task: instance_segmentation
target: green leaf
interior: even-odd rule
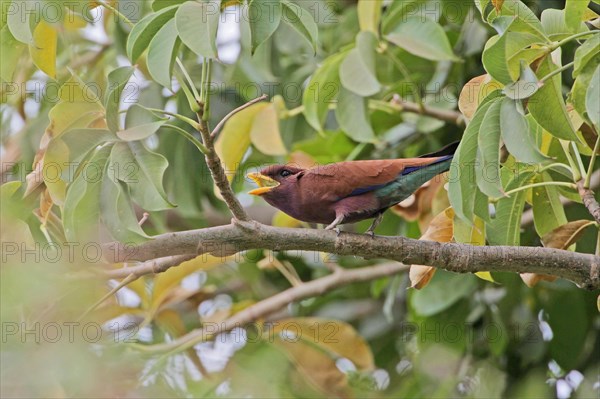
[[[598,61],[597,56],[600,51],[600,34],[595,34],[588,39],[576,50],[574,59],[575,65],[574,63],[573,77],[577,77],[590,61],[594,60],[597,65]]]
[[[378,43],[376,36],[370,32],[363,31],[358,33],[356,40],[356,47],[350,51],[341,64],[339,72],[341,83],[347,89],[363,97],[371,96],[379,92],[382,88],[376,76],[376,64],[375,60],[376,52],[376,47]]]
[[[147,60],[147,64],[148,70],[152,78],[158,83],[167,88],[171,89],[171,74],[173,67],[181,41],[178,37],[175,20],[172,19],[164,25],[153,38],[149,45]]]
[[[539,237],[542,237],[558,227],[567,223],[567,219],[565,214],[564,207],[560,200],[560,196],[557,186],[546,185],[533,188],[532,197],[532,205],[534,220],[534,226]],[[536,177],[535,183],[551,182],[552,178],[546,171]]]
[[[133,104],[127,111],[125,123],[125,130],[117,131],[117,136],[121,139],[127,141],[133,141],[145,139],[155,133],[168,119],[159,117],[154,113],[139,105]]]
[[[579,25],[573,30],[567,26],[565,19],[565,10],[545,9],[541,15],[541,20],[544,30],[550,39],[556,41],[566,38],[575,33],[583,32],[589,30],[582,21],[579,21]]]
[[[227,121],[217,139],[215,145],[215,149],[221,160],[229,181],[232,181],[245,153],[248,149],[251,143],[250,134],[255,118],[259,112],[263,110],[271,104],[262,102],[253,105],[242,110],[234,115]]]
[[[586,99],[586,106],[588,118],[592,121],[596,128],[600,130],[600,65],[599,65],[593,75],[587,90]]]
[[[127,184],[129,188],[131,196],[144,210],[153,211],[158,211],[174,207],[168,200],[163,187],[163,175],[168,166],[168,161],[161,155],[147,150],[143,144],[139,142],[117,142],[113,147],[110,157],[110,166],[113,170],[113,176],[115,181],[121,181]]]
[[[116,133],[120,129],[119,116],[119,107],[122,93],[127,83],[133,74],[135,67],[125,66],[112,70],[108,76],[108,88],[105,106],[106,112],[107,125],[111,131]]]
[[[437,61],[442,60],[449,60],[456,61],[460,59],[454,55],[448,39],[442,27],[434,21],[429,19],[415,16],[408,16],[387,35],[386,39],[410,53],[426,59]]]
[[[317,53],[318,37],[318,27],[312,15],[308,10],[303,8],[298,5],[287,0],[281,0],[283,21],[291,26],[310,42],[315,54]]]
[[[69,186],[67,192],[63,210],[63,222],[66,238],[71,241],[80,241],[83,239],[97,239],[99,235],[98,229],[98,225],[100,217],[100,197],[103,180],[106,177],[105,172],[111,150],[111,146],[105,146],[96,151],[85,168]]]
[[[530,33],[514,32],[510,30],[518,19],[510,19],[511,22],[503,33],[488,40],[482,55],[482,62],[487,72],[495,79],[501,83],[505,84],[509,84],[515,81],[519,77],[521,60],[524,60],[528,64],[543,54],[544,50],[540,48],[531,48],[532,44],[539,43],[540,39],[535,35]],[[495,22],[506,21],[509,17],[498,17]],[[502,32],[502,28],[495,27]]]
[[[250,138],[253,145],[260,151],[265,154],[275,156],[279,156],[287,154],[287,151],[281,137],[279,126],[279,120],[276,108],[274,103],[270,103],[255,115],[250,132]]]
[[[448,193],[450,202],[457,215],[466,221],[471,222],[473,218],[474,211],[479,206],[485,206],[487,209],[487,197],[482,194],[477,185],[475,172],[476,158],[478,146],[478,137],[484,117],[491,105],[493,100],[497,98],[500,94],[499,89],[491,93],[482,101],[465,131],[453,159],[449,174],[449,186]]]
[[[366,99],[355,94],[348,90],[341,88],[335,113],[339,124],[341,128],[349,137],[358,142],[376,142],[375,135],[368,118],[368,112]]]
[[[129,196],[127,191],[123,184],[109,176],[111,166],[109,161],[104,172],[106,177],[102,181],[100,192],[100,211],[101,219],[113,238],[123,243],[140,243],[150,238],[145,233],[139,225],[134,211],[130,202]]]
[[[208,58],[218,58],[216,43],[216,37],[220,14],[220,8],[221,0],[207,0],[198,2],[194,1],[188,1],[180,6],[175,16],[177,29],[180,37],[184,44],[192,50],[195,54]]]
[[[565,102],[563,98],[562,91],[561,76],[557,75],[544,82],[543,86],[530,98],[527,105],[530,112],[538,123],[547,131],[554,136],[561,139],[576,141],[577,138],[567,112]],[[552,61],[551,57],[546,57],[541,63],[537,72],[537,76],[544,76],[559,68]]]
[[[304,114],[307,122],[317,131],[322,131],[323,126],[328,112],[329,104],[334,102],[338,96],[340,88],[339,68],[343,60],[347,56],[348,52],[342,52],[328,57],[320,67],[313,75],[304,91],[302,100],[304,108]]]
[[[535,138],[531,136],[528,122],[524,115],[517,109],[518,102],[509,98],[503,98],[500,114],[500,126],[503,140],[509,152],[519,161],[526,163],[538,163],[549,159],[541,153],[536,144]]]
[[[0,78],[7,82],[13,82],[13,74],[18,63],[19,58],[22,56],[25,46],[23,43],[15,39],[7,26],[4,26],[0,32],[0,52],[2,55],[2,61],[0,64]]]
[[[578,75],[573,84],[573,86],[569,95],[570,96],[569,100],[579,115],[585,118],[589,124],[592,124],[587,114],[587,108],[586,104],[587,100],[587,92],[595,72],[599,64],[598,62],[587,62],[578,73]]]
[[[32,44],[33,40],[33,30],[40,20],[39,11],[40,11],[40,1],[31,2],[27,0],[22,0],[20,1],[13,1],[12,4],[15,8],[13,12],[7,13],[7,24],[8,28],[16,40],[28,45]]]
[[[485,115],[482,121],[478,138],[477,160],[475,169],[477,185],[482,192],[490,197],[496,198],[504,196],[500,176],[500,137],[501,133],[500,122],[500,111],[502,103],[501,99],[496,99],[490,106]]]
[[[250,0],[248,8],[248,17],[250,25],[251,37],[251,53],[254,54],[257,47],[268,39],[275,31],[279,25],[281,20],[282,8],[280,0]]]
[[[415,290],[411,291],[410,300],[410,304],[416,313],[422,316],[428,317],[441,312],[447,309],[461,299],[470,296],[477,288],[476,277],[451,273],[438,270],[428,285],[420,290]],[[447,288],[452,287],[452,289]]]
[[[520,241],[521,219],[528,190],[522,190],[514,193],[507,197],[500,199],[496,204],[496,211],[495,216],[487,225],[487,235],[488,239],[492,245],[511,245],[516,246],[520,245]],[[503,168],[502,171],[504,177],[510,180],[503,190],[507,191],[521,187],[529,183],[534,175],[534,172],[526,166],[518,167],[518,172],[511,170],[513,168]]]
[[[379,34],[379,24],[381,17],[383,0],[359,0],[357,5],[359,24],[361,31],[365,31],[370,32],[378,36]]]
[[[536,75],[526,62],[521,61],[521,70],[519,78],[517,81],[508,85],[503,89],[503,93],[508,97],[514,100],[520,100],[529,98],[539,89],[540,85]]]
[[[154,13],[151,13],[135,24],[128,37],[126,47],[126,51],[129,58],[132,62],[136,62],[143,52],[149,45],[156,34],[162,29],[165,24],[175,16],[175,14],[179,7],[178,5],[174,5],[164,8]]]
[[[572,31],[570,32],[576,33],[581,26],[584,13],[588,7],[589,1],[585,0],[566,0],[565,13],[565,20],[567,27]]]

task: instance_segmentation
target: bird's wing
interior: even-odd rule
[[[349,196],[358,195],[372,191],[389,183],[398,177],[405,168],[422,166],[427,165],[437,160],[437,158],[409,158],[405,159],[379,160],[354,161],[337,163],[314,167],[306,171],[300,182],[304,194],[327,201],[336,201]]]

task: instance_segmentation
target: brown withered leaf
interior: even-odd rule
[[[594,222],[589,220],[576,220],[558,227],[542,237],[542,242],[545,247],[567,250],[572,245],[580,238],[586,228],[594,224]],[[521,273],[520,276],[526,285],[531,288],[541,281],[547,281],[552,282],[556,280],[557,276],[533,273]]]
[[[501,89],[503,85],[496,81],[488,74],[484,74],[473,78],[464,86],[459,96],[458,105],[460,112],[469,120],[471,120],[481,101],[488,95],[495,90]]]
[[[542,237],[542,244],[546,247],[566,250],[580,238],[585,228],[595,224],[594,222],[589,220],[576,220],[578,221],[573,221],[558,227]]]
[[[454,230],[453,226],[454,212],[453,208],[450,207],[445,210],[433,218],[426,232],[422,235],[421,240],[441,242],[452,242]],[[426,286],[434,275],[436,268],[430,266],[418,265],[412,265],[409,272],[409,276],[411,283],[411,288],[420,289]]]

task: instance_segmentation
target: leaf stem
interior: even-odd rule
[[[587,179],[587,171],[584,165],[580,154],[579,151],[575,142],[571,142],[571,146],[574,154],[577,161],[581,177],[582,178]]]
[[[571,41],[587,35],[595,34],[600,33],[600,31],[596,30],[597,31],[591,31],[581,32],[577,33],[555,43],[550,47],[552,51]]]
[[[299,106],[289,110],[285,110],[282,114],[282,119],[285,119],[293,117],[302,114],[306,108],[302,105]]]
[[[111,11],[130,26],[130,27],[134,27],[135,24],[128,18],[123,14],[116,8],[111,5],[104,0],[98,2],[104,7]]]
[[[564,140],[560,140],[560,143],[571,168],[573,175],[573,181],[576,182],[582,179],[581,173],[570,152],[570,150],[568,142]]]
[[[546,171],[555,167],[560,167],[564,168],[571,173],[572,176],[573,174],[573,169],[569,166],[562,163],[553,163],[551,164],[546,166],[540,169],[538,173],[540,173],[540,174]]]
[[[171,128],[186,138],[196,146],[203,154],[207,154],[208,153],[208,149],[197,139],[190,133],[178,126],[169,124],[165,124],[164,127],[168,127]]]
[[[214,138],[229,119],[237,113],[250,106],[254,104],[263,100],[267,99],[267,94],[262,94],[262,95],[250,101],[235,109],[230,112],[216,125],[211,134],[211,137]]]
[[[560,68],[553,71],[549,73],[541,79],[540,78],[540,83],[542,84],[546,82],[549,79],[561,73],[570,68],[574,65],[575,61],[574,61],[567,64],[566,64]]]
[[[597,153],[600,148],[600,134],[597,138],[593,151],[590,162],[588,168],[586,177],[584,182],[584,186],[582,186],[586,189],[590,189],[590,183],[592,174],[594,167],[595,162],[597,157]]]
[[[534,183],[530,184],[510,190],[506,192],[506,196],[510,196],[510,195],[520,191],[526,190],[531,188],[547,186],[562,186],[577,189],[576,185],[574,183],[564,182],[542,182],[540,183]],[[495,199],[494,203],[495,202],[496,202],[500,199]]]
[[[198,101],[202,98],[201,97],[197,90],[193,81],[190,75],[184,66],[182,62],[179,57],[176,57],[176,61],[183,74],[189,85],[195,98],[197,102]]]
[[[206,76],[202,82],[204,93],[204,100],[203,98],[204,109],[202,114],[202,118],[204,121],[208,121],[210,114],[210,97],[209,93],[212,76],[212,67],[213,61],[210,57],[208,60]]]
[[[174,117],[182,121],[187,123],[195,129],[198,130],[199,126],[198,122],[197,122],[192,119],[176,113],[174,113],[160,109],[144,107],[148,110],[154,112],[160,113]]]

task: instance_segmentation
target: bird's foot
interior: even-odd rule
[[[373,240],[375,237],[375,235],[374,230],[368,229],[370,230],[367,230],[365,234],[369,235]]]

